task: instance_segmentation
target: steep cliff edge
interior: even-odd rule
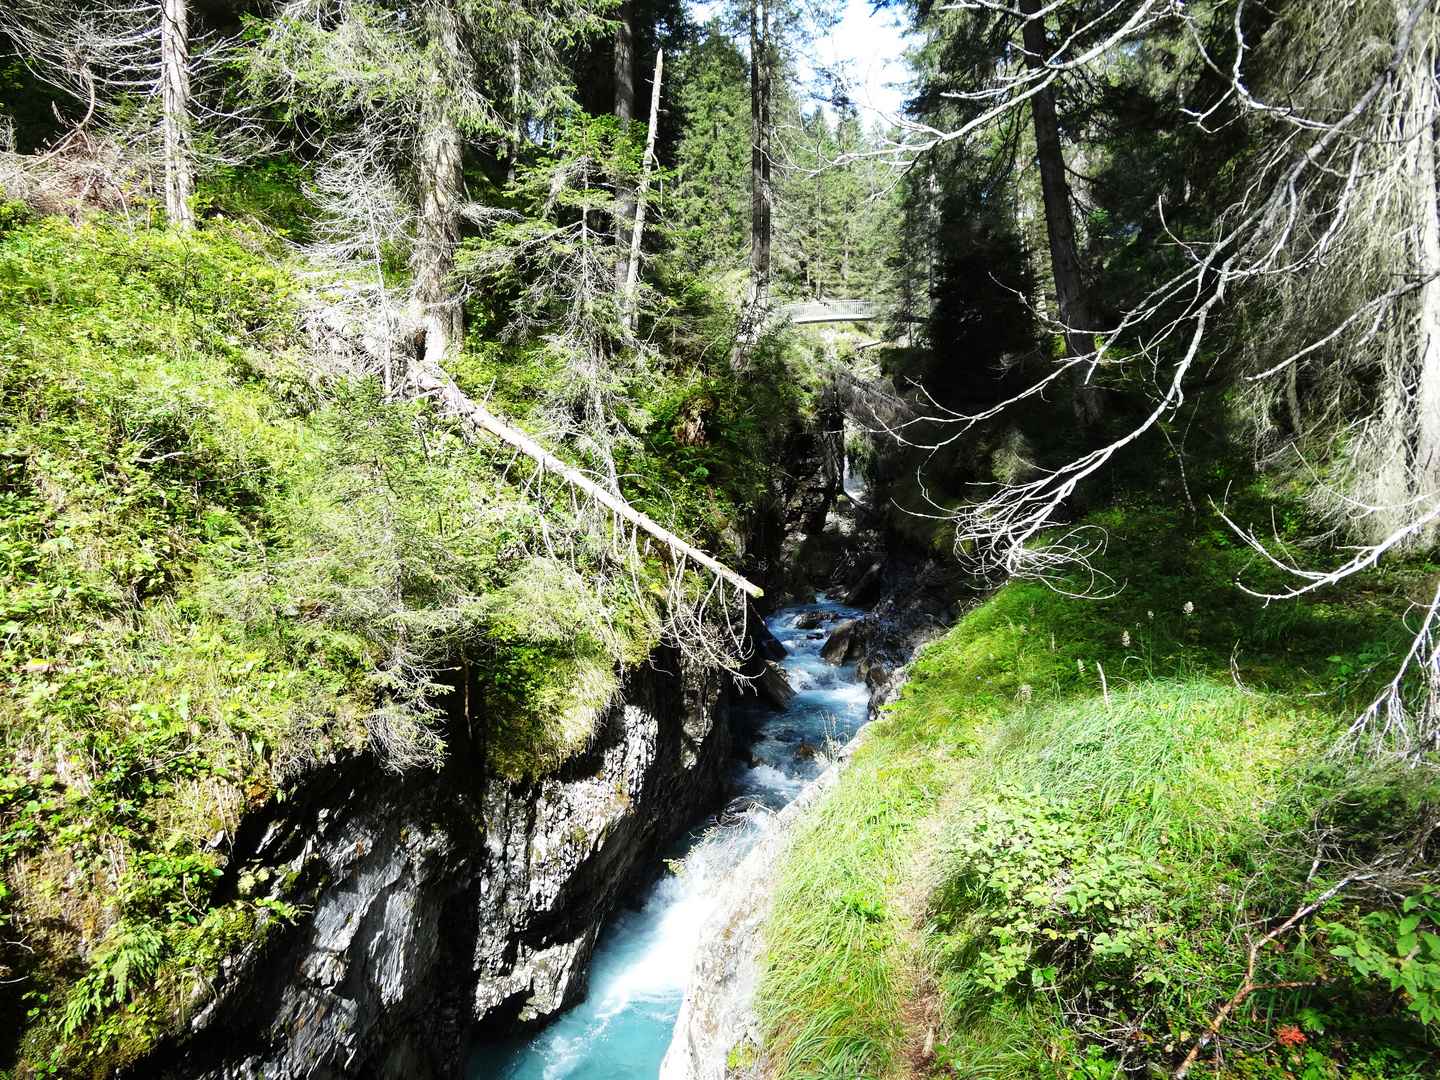
[[[211,1003],[190,1020],[183,1038],[125,1072],[134,1077],[443,1077],[460,1075],[471,1033],[498,1036],[541,1023],[583,996],[590,954],[606,913],[667,842],[720,795],[730,742],[726,700],[718,673],[691,668],[666,650],[631,674],[622,703],[605,717],[591,748],[556,773],[533,781],[486,775],[480,747],[456,732],[443,772],[388,775],[366,756],[315,773],[293,796],[252,817],[238,837],[227,886],[263,902],[281,901],[302,913],[228,964]]]

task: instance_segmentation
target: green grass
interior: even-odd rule
[[[1181,512],[1131,509],[1108,520],[1126,530],[1100,565],[1127,588],[1107,601],[1069,599],[1034,583],[1013,582],[991,595],[913,664],[914,678],[796,839],[766,931],[769,952],[759,999],[766,1051],[778,1077],[1111,1077],[1125,1050],[1130,1075],[1167,1076],[1246,973],[1236,920],[1280,917],[1399,835],[1420,832],[1440,799],[1434,774],[1326,757],[1352,710],[1367,700],[1384,668],[1361,672],[1401,641],[1404,594],[1430,567],[1397,565],[1309,603],[1265,609],[1228,584],[1244,558],[1226,536]],[[1440,1062],[1435,1031],[1376,977],[1361,977],[1336,949],[1365,911],[1384,909],[1385,897],[1358,892],[1332,904],[1260,961],[1256,982],[1316,982],[1308,988],[1256,992],[1222,1030],[1223,1060],[1204,1056],[1194,1075],[1411,1077],[1432,1076]],[[1275,1039],[1289,1024],[1304,1040],[1288,1048]],[[1327,844],[1312,875],[1316,836]]]
[[[0,222],[0,943],[0,1072],[102,1075],[135,1060],[172,1028],[227,955],[294,913],[273,898],[209,899],[224,857],[205,842],[295,783],[330,753],[380,749],[394,765],[431,766],[444,754],[435,671],[460,665],[473,677],[472,707],[493,769],[515,778],[553,770],[589,743],[595,719],[660,637],[666,568],[656,556],[617,574],[609,527],[587,529],[562,487],[534,481],[526,467],[416,403],[386,402],[374,380],[338,380],[306,362],[291,263],[271,234],[217,219],[190,235],[96,221],[80,225],[5,212]],[[799,399],[725,381],[709,392],[715,432],[732,456],[753,455],[716,478],[700,477],[665,425],[699,378],[677,358],[645,387],[627,482],[682,522],[743,527],[772,479],[757,457],[794,422]],[[520,400],[537,379],[522,348],[511,355],[476,340],[468,369],[494,379],[500,400]],[[291,174],[280,168],[232,179],[231,207],[273,195],[273,213],[300,215]],[[688,469],[687,483],[667,493],[666,482]]]

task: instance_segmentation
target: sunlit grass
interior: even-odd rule
[[[1066,599],[1033,584],[1013,583],[995,593],[912,665],[916,678],[876,725],[841,781],[798,835],[784,869],[783,890],[766,925],[767,967],[758,1000],[775,1077],[910,1076],[915,1068],[964,1077],[1100,1077],[1117,1068],[1109,1042],[1074,1019],[1077,1001],[1130,1026],[1156,1069],[1170,1067],[1245,973],[1233,936],[1241,897],[1268,913],[1293,908],[1307,872],[1289,838],[1324,799],[1351,806],[1342,775],[1311,784],[1311,767],[1333,744],[1356,688],[1345,686],[1328,656],[1359,651],[1396,632],[1394,605],[1320,603],[1279,620],[1258,607],[1216,611],[1219,592],[1166,583],[1100,602]],[[1330,1038],[1330,1053],[1366,1075],[1406,1077],[1433,1052],[1416,1025],[1381,1036],[1354,1026]],[[1298,1004],[1274,992],[1262,1010],[1231,1021],[1256,1047]],[[1017,837],[1055,837],[1048,857],[1028,839],[986,848],[1014,819]],[[1263,1051],[1244,1057],[1248,1076],[1280,1077]],[[1113,862],[1088,901],[1065,891]],[[1041,877],[1005,897],[1003,882],[1032,870]],[[1268,654],[1264,667],[1228,663],[1250,651]],[[1119,567],[1135,578],[1145,559],[1126,556]],[[986,980],[1020,974],[1000,992]]]

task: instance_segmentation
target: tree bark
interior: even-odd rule
[[[636,94],[634,51],[634,25],[632,0],[624,0],[619,9],[614,54],[614,113],[625,127],[635,118]],[[615,275],[617,290],[623,290],[630,273],[630,241],[635,219],[636,205],[634,189],[627,184],[617,185],[614,221],[616,256]]]
[[[510,44],[511,120],[511,128],[507,149],[507,183],[513,184],[516,180],[521,137],[521,67],[520,44],[518,40],[512,40]]]
[[[437,366],[453,342],[463,334],[463,313],[451,285],[455,250],[459,241],[458,211],[462,176],[462,144],[458,125],[448,106],[441,70],[434,71],[416,138],[415,160],[419,192],[419,213],[412,262],[412,295],[424,331],[424,357]],[[460,57],[459,25],[452,8],[444,2],[429,4],[426,11],[427,38],[438,58]]]
[[[1417,98],[1413,111],[1416,117],[1417,167],[1415,172],[1416,212],[1418,220],[1417,271],[1430,279],[1421,290],[1418,336],[1418,379],[1414,476],[1417,496],[1432,496],[1440,490],[1440,280],[1431,275],[1440,274],[1440,207],[1437,203],[1437,183],[1435,126],[1440,109],[1440,93],[1434,74],[1435,57],[1429,49],[1423,49],[1412,76]],[[1426,542],[1434,540],[1435,531],[1432,527]]]
[[[1393,145],[1404,147],[1390,182],[1401,185],[1402,197],[1394,202],[1404,215],[1390,227],[1403,238],[1396,251],[1395,277],[1425,281],[1412,303],[1401,304],[1384,359],[1381,408],[1373,429],[1374,476],[1359,497],[1377,508],[1369,514],[1368,531],[1378,539],[1426,515],[1440,495],[1440,282],[1430,276],[1440,272],[1440,206],[1437,202],[1436,123],[1440,115],[1440,92],[1433,73],[1436,60],[1435,33],[1421,26],[1412,38],[1411,53],[1397,74],[1396,97],[1386,135]],[[1428,549],[1440,538],[1440,528],[1433,522],[1410,533],[1399,546],[1411,551]],[[1398,0],[1395,6],[1397,24],[1407,23],[1413,4]]]
[[[1057,112],[1051,87],[1046,87],[1030,98],[1042,192],[1059,317],[1063,330],[1068,357],[1084,356],[1094,349],[1085,297]],[[1077,364],[1072,385],[1072,402],[1077,423],[1083,429],[1102,419],[1106,408],[1103,390],[1089,382],[1087,368]],[[1050,47],[1042,18],[1028,18],[1022,32],[1027,67],[1034,71],[1043,71]],[[1041,10],[1043,0],[1020,0],[1019,11],[1032,17]]]
[[[188,38],[188,0],[162,0],[160,14],[162,129],[165,178],[165,203],[167,220],[173,227],[189,230],[195,227],[194,203],[195,183],[191,150],[189,105],[190,97]]]
[[[464,394],[440,368],[438,376],[416,365],[411,371],[410,378],[422,395],[434,395],[442,404],[523,453],[576,489],[593,498],[621,518],[641,528],[664,544],[675,554],[690,559],[754,597],[763,596],[763,590],[637,510],[621,497],[608,491],[562,461],[518,430],[505,423]]]
[[[752,212],[750,269],[750,300],[752,308],[762,305],[768,297],[771,274],[771,241],[772,197],[771,178],[773,83],[773,60],[770,41],[768,0],[752,0],[750,18],[751,108],[752,130]]]
[[[774,58],[770,40],[768,0],[750,0],[750,79],[752,136],[751,177],[752,196],[751,241],[748,262],[749,278],[746,303],[730,358],[732,371],[738,372],[744,367],[748,353],[758,339],[762,315],[769,295],[771,276],[772,185],[771,180],[773,85]]]
[[[642,235],[646,209],[646,202],[652,171],[655,161],[655,149],[658,127],[658,115],[663,69],[663,51],[657,50],[645,154],[642,163],[642,171],[637,193],[632,233],[630,238],[627,276],[624,285],[623,319],[626,330],[633,331],[635,323],[634,299],[638,280]]]

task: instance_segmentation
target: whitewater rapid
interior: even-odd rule
[[[587,999],[533,1036],[475,1048],[467,1067],[467,1080],[655,1080],[672,1036],[701,929],[717,903],[720,886],[767,829],[775,812],[794,799],[865,722],[870,694],[851,664],[836,668],[820,659],[820,646],[836,622],[862,614],[831,601],[780,609],[766,623],[787,649],[787,657],[780,662],[797,694],[785,712],[769,710],[748,696],[732,704],[731,719],[740,758],[733,760],[730,796],[725,806],[694,827],[667,855],[667,872],[648,892],[639,911],[618,907],[603,929],[591,964]],[[812,612],[823,621],[819,628],[806,630],[795,626]]]

